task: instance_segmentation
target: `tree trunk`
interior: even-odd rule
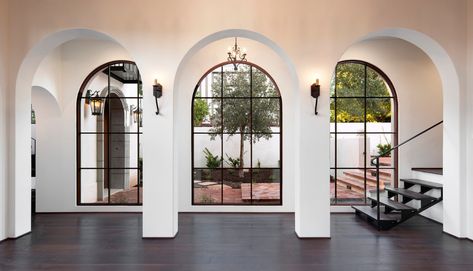
[[[244,169],[243,171],[244,163],[244,131],[245,127],[243,126],[244,127],[240,127],[240,158],[239,156],[240,162],[239,166],[240,168],[239,173],[239,177],[242,178],[244,177]]]

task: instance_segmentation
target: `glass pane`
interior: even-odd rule
[[[143,200],[143,175],[142,170],[140,170],[138,171],[139,181],[139,203],[142,204]]]
[[[133,99],[112,98],[107,100],[105,106],[104,115],[101,117],[97,117],[104,120],[104,130],[110,133],[138,132],[138,126],[133,115],[133,111],[136,110],[138,99]]]
[[[250,134],[236,134],[232,135],[228,134],[224,134],[223,149],[224,167],[229,168],[237,168],[250,167],[250,157],[251,153],[250,140]],[[240,162],[243,160],[243,163]]]
[[[365,174],[364,169],[338,169],[337,172],[336,190],[336,194],[337,198],[336,203],[341,204],[357,204],[364,203],[365,199]],[[334,179],[331,183],[331,192],[333,196],[335,193],[335,184]]]
[[[250,132],[251,112],[251,99],[236,99],[228,98],[223,100],[223,123],[224,132],[232,134],[234,133],[238,133],[241,131],[248,133]]]
[[[266,74],[254,67],[252,69],[252,96],[255,97],[280,97],[279,92],[273,82]]]
[[[194,168],[216,168],[221,167],[222,162],[221,145],[221,136],[214,134],[194,134]]]
[[[222,200],[222,185],[221,178],[222,170],[220,169],[215,170],[207,169],[194,169],[193,174],[193,186],[194,204],[221,204]]]
[[[280,134],[253,134],[253,151],[252,149],[253,156],[253,168],[263,168],[267,167],[276,168],[281,168],[280,153],[280,147],[281,149],[280,140]]]
[[[255,168],[252,172],[253,179],[252,186],[252,200],[253,204],[281,204],[281,178],[280,169]]]
[[[392,169],[381,168],[379,173],[380,179],[380,189],[384,189],[385,186],[393,186],[394,184],[394,170]],[[371,191],[372,194],[376,189],[376,169],[374,168],[370,168],[368,169],[367,170],[367,179],[368,191]]]
[[[339,123],[363,123],[365,120],[365,98],[337,98],[337,120],[335,120]],[[338,130],[339,132],[342,130]]]
[[[335,134],[330,134],[330,166],[331,168],[335,167],[335,138],[336,138]]]
[[[218,99],[204,99],[196,98],[193,102],[193,117],[194,133],[212,133],[221,132],[222,117],[221,112],[221,101]]]
[[[368,152],[370,157],[370,159],[387,151],[393,146],[392,142],[394,135],[390,134],[368,134],[366,143],[368,148]],[[393,167],[392,158],[392,153],[390,153],[380,158],[380,167]]]
[[[367,96],[374,97],[388,97],[392,96],[388,86],[386,82],[384,80],[382,76],[372,69],[368,67],[367,68]]]
[[[330,132],[335,132],[335,106],[336,100],[333,98],[331,98],[330,101]]]
[[[336,82],[336,93],[337,97],[363,97],[365,93],[364,87],[365,75],[365,69],[364,65],[353,63],[343,63],[337,65],[336,74],[337,77]]]
[[[280,99],[252,99],[252,129],[253,133],[267,133],[280,132],[280,114],[281,110],[280,105]]]
[[[235,169],[223,169],[223,204],[251,204],[251,175],[249,169]]]
[[[80,171],[81,177],[80,175],[81,194],[80,203],[107,203],[108,189],[107,190],[108,183],[105,179],[105,170],[99,169],[100,170],[92,169],[89,169]]]
[[[109,134],[109,147],[107,150],[104,139],[108,136],[103,134],[81,134],[81,168],[104,168],[108,167],[115,168],[134,168],[138,167],[138,159],[137,154],[138,150],[137,145],[137,134]]]
[[[138,203],[138,170],[122,169],[111,169],[110,172],[109,179],[110,199],[110,203],[117,204],[125,204]]]
[[[221,97],[222,81],[222,72],[221,74],[222,69],[223,68],[219,67],[210,72],[204,79],[203,78],[195,93],[195,98],[202,97],[206,97],[210,98],[215,97]]]
[[[231,64],[223,66],[224,73],[223,78],[224,82],[223,97],[251,97],[250,88],[250,66],[243,64],[239,64],[237,70],[234,70],[234,66]]]
[[[356,168],[365,166],[364,143],[364,136],[355,134],[339,134],[337,138],[337,167],[354,167]],[[367,157],[366,159],[368,163],[369,162]]]
[[[390,98],[380,98],[382,99],[374,98],[369,98],[366,102],[366,118],[368,123],[391,123],[392,119],[392,103],[391,105],[392,99]],[[371,131],[382,132],[388,132],[390,131],[377,130],[382,128],[383,125],[370,125]]]

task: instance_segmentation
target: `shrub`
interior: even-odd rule
[[[203,152],[205,156],[206,160],[206,164],[207,168],[211,168],[212,169],[220,167],[222,160],[223,159],[218,157],[220,156],[216,155],[214,156],[210,151],[208,148],[205,148]]]

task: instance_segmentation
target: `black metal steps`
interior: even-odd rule
[[[389,208],[393,210],[402,211],[416,211],[416,209],[412,207],[396,201],[389,199],[385,197],[380,197],[380,204]],[[376,197],[370,197],[372,196],[368,197],[372,202],[372,203],[376,203],[377,201]],[[372,206],[376,206],[376,204]]]
[[[434,197],[426,194],[425,193],[431,190],[436,190],[440,191],[440,196],[444,192],[441,184],[415,179],[401,179],[404,184],[404,188],[385,187],[384,191],[380,189],[379,201],[378,203],[376,191],[374,191],[374,195],[369,196],[368,198],[371,202],[371,206],[352,206],[355,211],[356,215],[364,219],[368,222],[376,227],[380,230],[387,230],[405,221],[419,213],[442,201],[442,196],[438,197]],[[407,203],[413,201],[421,202],[420,204],[414,205],[416,208],[406,204]],[[416,186],[420,186],[420,192],[418,192],[408,189]],[[378,219],[378,207],[380,211],[379,221]]]
[[[385,190],[388,191],[388,195],[396,194],[401,195],[408,198],[418,200],[435,200],[436,198],[434,197],[419,193],[407,189],[401,188],[385,187]],[[392,196],[387,196],[390,197]]]

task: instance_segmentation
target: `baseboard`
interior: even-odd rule
[[[329,240],[332,238],[330,237],[300,237],[297,232],[294,232],[297,238],[303,240]]]
[[[142,237],[143,240],[165,240],[174,239],[178,236],[179,232],[178,230],[174,236],[170,237]]]

